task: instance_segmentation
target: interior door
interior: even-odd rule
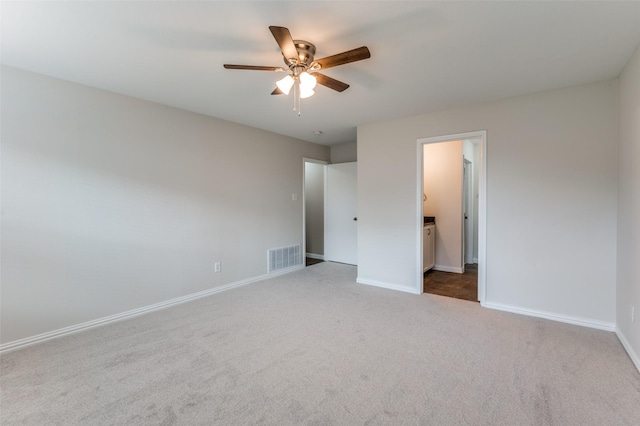
[[[473,207],[472,200],[472,163],[464,158],[463,163],[463,258],[463,271],[465,264],[473,264],[473,232],[472,211]]]
[[[326,203],[325,224],[325,260],[355,265],[357,264],[357,162],[327,165]]]

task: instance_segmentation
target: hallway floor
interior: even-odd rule
[[[306,261],[305,266],[310,266],[319,263],[323,262],[323,260],[312,258],[306,257]]]
[[[478,279],[478,264],[466,264],[464,274],[446,272],[431,270],[424,273],[424,292],[427,293],[450,297],[472,301],[477,301],[478,291],[477,287]]]

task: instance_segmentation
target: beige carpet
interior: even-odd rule
[[[355,267],[325,262],[300,271],[129,320],[4,354],[1,358],[1,424],[37,425],[271,424],[348,425],[370,424],[569,425],[640,425],[640,376],[614,334],[585,328],[483,309],[476,303],[429,295],[418,296],[355,284]]]

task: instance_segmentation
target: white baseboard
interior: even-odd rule
[[[436,264],[433,269],[437,271],[448,272],[463,274],[463,270],[462,267],[454,267],[446,265],[442,265]]]
[[[97,327],[128,319],[184,303],[236,288],[249,284],[261,281],[298,270],[303,269],[304,265],[298,265],[293,267],[239,281],[199,292],[176,298],[132,310],[63,328],[22,339],[10,342],[0,345],[0,354],[9,351],[18,349],[38,343],[60,337]]]
[[[478,258],[476,257],[473,258],[473,263],[476,264],[478,264]]]
[[[625,336],[617,326],[615,332],[618,338],[622,344],[624,348],[639,372],[640,372],[640,356],[637,355],[628,341]]]
[[[240,285],[243,285],[263,280],[281,275],[284,275],[294,271],[304,269],[306,265],[302,264],[303,265],[298,265],[283,269],[266,274],[248,279],[246,283],[243,281],[239,281]],[[233,286],[237,287],[238,285]]]
[[[405,292],[413,294],[420,294],[422,293],[414,288],[410,288],[389,283],[357,277],[356,281],[357,283],[367,285],[384,288],[392,290]]]
[[[547,319],[549,320],[572,324],[611,332],[615,331],[615,323],[610,323],[599,321],[582,318],[556,314],[542,311],[533,310],[496,303],[486,302],[481,306],[491,309],[508,312],[529,316]]]
[[[313,259],[324,260],[324,255],[311,253],[306,253],[306,257],[308,257]]]

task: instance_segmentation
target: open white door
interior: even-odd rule
[[[357,264],[357,162],[327,165],[327,172],[325,226],[325,260],[355,265]]]
[[[473,251],[474,247],[473,234],[473,203],[472,199],[473,187],[473,176],[472,163],[464,158],[463,160],[463,241],[463,259],[462,266],[464,272],[465,264],[473,264]]]

